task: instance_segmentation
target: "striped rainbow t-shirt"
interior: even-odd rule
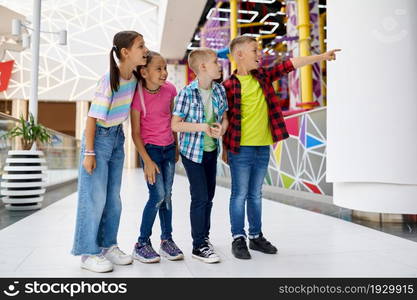
[[[120,85],[117,92],[112,93],[110,82],[110,75],[108,72],[99,80],[93,100],[88,115],[89,117],[97,118],[97,124],[104,127],[109,127],[118,125],[124,122],[128,118],[133,97],[137,81],[136,77],[133,74],[131,80],[126,80],[120,77]]]

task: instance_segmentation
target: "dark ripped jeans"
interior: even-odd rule
[[[160,223],[161,227],[161,240],[172,239],[172,214],[171,195],[173,182],[175,171],[175,154],[176,152],[175,143],[167,146],[160,146],[149,144],[145,146],[148,154],[158,167],[161,173],[156,173],[156,182],[152,185],[147,183],[149,191],[149,198],[145,207],[143,213],[138,242],[143,244],[148,242],[152,233],[152,229],[157,213],[159,212]]]

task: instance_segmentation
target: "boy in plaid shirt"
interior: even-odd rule
[[[193,243],[192,257],[207,263],[213,263],[221,261],[209,240],[210,218],[212,205],[216,184],[216,173],[219,142],[217,141],[226,131],[228,124],[226,112],[228,108],[224,86],[213,81],[221,77],[221,67],[218,62],[216,52],[207,48],[199,48],[194,50],[189,54],[188,61],[190,67],[197,75],[196,79],[180,91],[176,99],[171,124],[172,130],[181,134],[179,140],[181,157],[190,185],[191,201],[190,214]]]
[[[232,190],[229,209],[233,240],[232,245],[232,252],[235,257],[241,259],[251,259],[246,242],[245,221],[245,203],[247,206],[247,211],[249,226],[249,248],[268,254],[277,254],[277,248],[264,238],[261,229],[262,187],[269,163],[270,149],[271,145],[288,137],[287,131],[280,107],[272,85],[273,81],[297,68],[324,60],[334,60],[337,49],[318,55],[293,58],[268,68],[259,67],[260,52],[255,38],[247,36],[240,36],[231,41],[230,51],[236,62],[237,69],[223,84],[226,90],[229,109],[228,114],[230,125],[223,139],[224,148],[228,151],[223,151],[223,160],[229,163],[231,172],[232,184]]]

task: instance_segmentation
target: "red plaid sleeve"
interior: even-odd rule
[[[227,149],[233,152],[233,153],[237,153],[239,150],[241,134],[241,113],[240,109],[241,93],[240,86],[237,78],[233,76],[232,77],[223,82],[226,92],[228,102],[229,110],[227,111],[229,123],[228,129],[223,137],[223,143]]]
[[[287,60],[281,63],[276,64],[271,67],[265,69],[265,73],[266,75],[270,80],[272,82],[278,79],[282,76],[286,74],[287,74],[295,69],[290,59]]]

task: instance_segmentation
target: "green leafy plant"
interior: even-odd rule
[[[48,132],[46,128],[40,124],[37,124],[32,114],[29,115],[29,121],[26,121],[22,114],[20,117],[20,121],[19,125],[13,128],[1,137],[8,138],[21,137],[23,150],[30,150],[33,144],[37,142],[46,143],[50,142],[52,136]]]

